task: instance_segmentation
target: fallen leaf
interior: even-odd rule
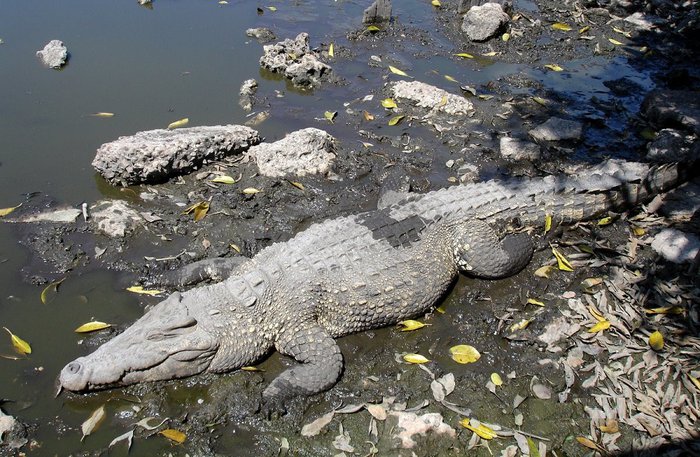
[[[329,121],[330,121],[332,124],[336,116],[338,115],[337,111],[332,111],[334,112],[329,111],[325,111],[324,113],[324,117]]]
[[[252,187],[248,187],[248,188],[243,189],[242,193],[244,194],[251,195],[259,193],[261,190]]]
[[[522,330],[528,327],[532,320],[533,319],[523,319],[520,321],[510,326],[509,330],[511,331],[509,332],[514,332],[520,330]]]
[[[11,332],[7,327],[3,327],[8,333],[10,335],[12,344],[16,351],[17,351],[21,354],[31,354],[32,350],[30,345],[25,341],[16,335]]]
[[[552,247],[552,252],[556,258],[559,270],[564,271],[573,272],[573,267],[566,257],[562,254],[556,249]]]
[[[459,83],[455,78],[449,75],[444,75],[444,78],[450,82]]]
[[[571,31],[572,29],[572,27],[567,24],[558,22],[553,24],[552,23],[551,27],[556,30],[563,31]]]
[[[172,429],[166,429],[159,432],[162,435],[172,441],[178,444],[182,444],[187,439],[186,434],[178,430]]]
[[[465,418],[460,421],[460,424],[464,427],[478,435],[480,437],[486,440],[492,440],[498,436],[493,429],[485,425],[480,423],[476,426],[471,425],[471,419]]]
[[[497,373],[495,372],[490,375],[490,379],[492,383],[496,386],[501,386],[503,383],[501,376]]]
[[[440,103],[439,101],[438,107],[442,107],[446,105],[448,101],[448,99],[447,95],[443,95],[441,98]]]
[[[472,346],[468,345],[457,345],[450,348],[450,352],[452,359],[461,364],[473,363],[479,360],[481,356],[477,349]]]
[[[11,207],[0,209],[0,217],[3,217],[13,212],[13,211],[23,205],[21,204],[18,205],[13,207]]]
[[[538,398],[543,400],[547,400],[551,398],[552,394],[551,390],[547,385],[537,383],[532,385],[531,389],[534,395]]]
[[[540,453],[535,443],[530,437],[526,437],[529,453],[529,457],[540,457]]]
[[[690,380],[695,386],[699,391],[700,389],[700,380],[689,373],[688,372],[688,376]]]
[[[158,428],[164,424],[168,419],[169,418],[164,418],[159,424],[155,425],[150,425],[149,422],[153,420],[157,420],[159,418],[153,417],[147,417],[134,424],[135,426],[139,426],[149,431],[152,431]]]
[[[582,281],[581,285],[583,288],[588,289],[601,284],[604,280],[601,278],[588,278],[583,281]]]
[[[645,235],[646,232],[645,229],[644,229],[640,227],[634,226],[633,225],[632,230],[635,236],[641,236]]]
[[[431,0],[431,4],[435,7],[441,7],[441,2],[438,0]]]
[[[403,115],[398,115],[391,118],[388,123],[389,126],[394,126],[398,124],[403,120],[405,116]]]
[[[396,325],[398,325],[402,326],[401,331],[404,332],[416,330],[426,326],[427,325],[423,323],[415,320],[403,320],[405,321],[401,321]]]
[[[184,118],[170,123],[167,127],[168,130],[174,129],[186,126],[189,122],[189,118]]]
[[[267,6],[266,8],[270,11],[274,12],[278,10],[277,9],[275,6]]]
[[[651,348],[656,351],[661,351],[664,346],[664,339],[662,334],[657,330],[650,335],[648,339],[648,343]]]
[[[401,76],[410,77],[408,74],[401,70],[393,66],[389,65],[389,70],[393,73]]]
[[[593,317],[599,322],[607,320],[603,314],[599,311],[593,305],[589,305],[588,310]]]
[[[590,30],[590,26],[585,26],[578,30],[579,35],[585,33]]]
[[[366,30],[372,32],[376,32],[381,30],[380,27],[379,27],[375,25],[370,25],[368,26],[367,26]]]
[[[497,51],[492,51],[482,54],[483,56],[488,57],[493,57],[499,54]]]
[[[511,36],[510,33],[506,33],[508,32],[504,33],[503,33],[501,37],[502,41],[506,42],[510,40]]]
[[[329,57],[334,57],[334,47],[333,43],[330,43],[329,47],[328,52]]]
[[[609,216],[607,217],[601,218],[597,223],[598,226],[603,226],[611,224],[613,222],[613,218]]]
[[[201,201],[196,203],[185,209],[182,214],[185,215],[192,213],[194,214],[194,221],[197,222],[205,217],[210,207],[210,203],[207,201]]]
[[[608,38],[608,41],[613,44],[618,46],[622,46],[625,45],[621,42],[612,38]]]
[[[161,290],[149,290],[145,289],[141,286],[131,286],[126,289],[126,290],[134,293],[152,296],[156,296],[165,292]]]
[[[537,269],[534,273],[535,276],[546,278],[549,278],[552,272],[553,272],[557,269],[554,267],[549,265],[545,265]]]
[[[81,442],[88,436],[95,431],[100,424],[104,419],[106,415],[105,405],[102,405],[92,413],[90,417],[86,421],[82,423],[81,427],[82,433]]]
[[[369,404],[365,406],[367,410],[376,420],[382,421],[386,420],[387,416],[387,412],[385,407],[381,404]]]
[[[685,308],[678,306],[673,306],[671,307],[661,307],[657,308],[645,309],[646,314],[670,314],[679,315],[685,313]]]
[[[545,234],[549,232],[551,230],[552,224],[552,216],[550,215],[546,215],[545,218],[544,232]],[[534,98],[538,98],[540,97],[536,97]]]
[[[238,253],[240,254],[242,252],[240,247],[236,244],[232,243],[230,243],[229,246]]]
[[[473,59],[474,57],[474,56],[468,53],[456,53],[455,56],[468,59]]]
[[[211,180],[212,183],[230,184],[234,184],[237,182],[233,177],[226,175],[220,175],[222,176],[218,176]]]
[[[530,304],[543,307],[546,305],[543,302],[532,298],[528,298],[527,303]]]
[[[300,182],[287,180],[293,186],[303,191],[305,190],[305,186]]]
[[[243,366],[245,367],[241,367],[242,372],[243,371],[252,372],[264,372],[264,370],[260,368],[253,366]]]
[[[544,67],[551,70],[556,72],[560,72],[564,70],[562,67],[556,64],[545,64]]]
[[[310,437],[318,435],[323,428],[330,423],[334,416],[335,412],[331,411],[310,423],[303,426],[300,432],[302,436]]]
[[[606,433],[611,434],[619,432],[619,425],[617,420],[613,419],[607,419],[605,424],[604,425],[600,425],[599,428],[603,433]]]
[[[100,330],[105,329],[111,327],[111,324],[106,323],[98,321],[91,321],[80,326],[74,330],[77,333],[86,333]]]
[[[582,445],[590,449],[592,449],[602,453],[604,455],[608,454],[607,453],[603,448],[596,443],[589,439],[584,437],[576,437],[576,440]]]
[[[42,303],[47,304],[54,299],[60,285],[67,278],[63,278],[59,280],[51,283],[42,290],[40,297]]]
[[[413,364],[423,364],[429,362],[429,359],[419,354],[405,354],[404,356],[403,354],[403,359],[407,362]]]
[[[384,108],[391,109],[397,108],[397,105],[395,101],[391,98],[387,98],[383,100],[382,99],[381,104]]]
[[[363,110],[363,116],[366,122],[367,121],[371,121],[375,119],[374,115],[365,110],[364,112]]]
[[[94,117],[105,118],[110,118],[114,116],[115,114],[111,112],[97,112],[90,115]]]
[[[611,325],[610,321],[606,320],[601,320],[603,321],[600,321],[592,327],[587,330],[588,333],[595,333],[603,331],[609,329]]]
[[[119,436],[112,440],[108,446],[108,448],[110,448],[115,445],[119,443],[121,441],[126,440],[127,442],[127,453],[128,453],[132,445],[134,433],[134,429],[129,431]]]

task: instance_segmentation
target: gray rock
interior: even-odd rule
[[[461,29],[471,41],[485,41],[497,34],[509,21],[510,17],[504,12],[503,8],[500,4],[490,2],[483,5],[471,7],[467,12],[462,22]]]
[[[235,125],[225,126],[206,126],[168,130],[162,129],[140,132],[134,135],[121,137],[114,141],[102,145],[98,150],[92,165],[105,179],[114,185],[126,185],[163,182],[175,176],[189,173],[209,161],[219,160],[227,156],[241,153],[262,140],[257,131],[245,126]]]
[[[487,3],[497,3],[501,5],[506,12],[512,8],[512,2],[508,0],[460,0],[458,7],[458,14],[463,14],[467,12],[471,8],[475,6],[481,6]]]
[[[575,121],[552,117],[542,124],[536,127],[528,132],[535,140],[542,141],[579,140],[582,135],[582,123]]]
[[[53,40],[48,43],[45,46],[42,50],[36,52],[36,55],[42,60],[43,64],[50,68],[57,69],[61,68],[66,63],[68,56],[68,50],[61,40]]]
[[[309,47],[309,37],[307,33],[301,33],[294,39],[287,39],[276,44],[263,46],[264,54],[260,59],[260,65],[264,68],[276,73],[282,74],[296,85],[301,86],[313,86],[319,84],[322,78],[330,74],[332,70],[330,66],[320,61],[316,55]]]
[[[1,410],[0,411],[0,445],[13,450],[18,449],[23,446],[28,442],[27,435],[26,426],[12,416],[8,415]]]
[[[538,160],[541,155],[541,149],[539,145],[535,143],[515,138],[507,137],[502,137],[500,140],[500,150],[501,156],[507,159],[517,161],[524,160],[531,161]]]
[[[692,137],[687,136],[676,130],[672,129],[662,129],[658,134],[657,138],[648,144],[646,158],[651,161],[656,162],[666,162],[683,161],[688,159],[690,155],[690,148],[692,144]]]
[[[144,221],[137,211],[131,208],[126,202],[119,200],[103,200],[98,202],[91,207],[91,221],[96,227],[97,231],[114,238],[119,237],[124,237],[133,233],[137,227],[143,225]]]
[[[646,14],[640,11],[634,13],[629,16],[625,17],[624,21],[634,26],[637,30],[646,31],[651,31],[664,21],[659,17]]]
[[[269,42],[276,39],[276,36],[273,31],[268,28],[262,27],[257,28],[250,28],[245,31],[247,36],[255,38],[259,41],[264,43]]]
[[[253,96],[257,90],[258,84],[255,79],[248,79],[243,82],[240,88],[239,93],[240,97],[239,104],[243,110],[248,111],[248,112],[252,110],[253,100]]]
[[[700,180],[696,180],[684,184],[672,190],[664,195],[657,212],[673,222],[681,224],[689,228],[698,228],[699,221],[695,214],[700,215]]]
[[[365,10],[363,14],[363,24],[369,24],[387,22],[391,20],[392,9],[391,0],[375,0],[370,7]]]
[[[667,260],[676,263],[681,263],[695,260],[700,250],[700,240],[697,236],[671,228],[667,228],[658,233],[652,241],[651,246],[655,251]]]
[[[681,90],[655,90],[646,97],[642,105],[641,111],[647,118],[659,128],[684,128],[700,136],[700,92]]]
[[[291,133],[281,140],[271,143],[264,143],[250,148],[249,153],[256,161],[261,174],[272,177],[280,177],[290,175],[304,176],[314,174],[328,174],[335,159],[335,139],[325,131],[314,128],[305,128]]]
[[[423,436],[429,434],[446,435],[448,438],[455,439],[457,433],[451,426],[444,422],[442,415],[438,413],[427,413],[420,415],[413,412],[401,411],[392,411],[387,414],[391,421],[391,427],[387,426],[388,429],[393,430],[392,435],[392,440],[396,443],[398,448],[410,449],[416,446],[415,435]],[[394,426],[393,420],[396,421]]]
[[[397,81],[391,87],[391,91],[394,97],[400,99],[407,100],[414,105],[431,110],[433,112],[440,112],[452,115],[463,115],[471,113],[474,109],[472,103],[461,95],[452,94],[444,90],[428,84],[417,81]]]

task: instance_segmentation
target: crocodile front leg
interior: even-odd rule
[[[291,324],[275,344],[278,351],[295,359],[300,364],[286,370],[271,382],[263,393],[263,400],[268,401],[281,401],[295,395],[311,395],[330,388],[340,377],[343,366],[343,359],[340,349],[333,338],[316,321],[305,321]]]

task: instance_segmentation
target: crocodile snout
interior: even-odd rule
[[[66,365],[62,370],[59,376],[59,383],[64,388],[71,391],[79,391],[85,389],[88,377],[86,374],[86,370],[84,364],[78,359]]]

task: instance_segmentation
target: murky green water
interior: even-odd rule
[[[191,125],[242,123],[248,119],[237,103],[240,82],[255,77],[266,100],[259,106],[273,105],[272,117],[258,129],[271,140],[297,128],[315,126],[325,110],[343,110],[343,104],[382,86],[383,70],[366,66],[371,53],[394,58],[419,80],[454,90],[442,75],[448,74],[465,84],[480,86],[502,76],[524,72],[553,91],[566,91],[573,83],[577,88],[571,97],[607,96],[600,81],[622,72],[634,73],[621,60],[610,66],[607,61],[592,59],[569,66],[573,77],[563,81],[545,72],[520,65],[478,61],[458,61],[436,55],[431,48],[412,45],[397,50],[381,46],[333,64],[348,83],[340,86],[326,86],[309,94],[290,89],[283,81],[262,75],[257,62],[262,52],[260,43],[245,36],[245,28],[263,26],[272,28],[280,40],[307,31],[314,46],[331,42],[355,52],[344,35],[360,27],[359,19],[367,1],[273,1],[266,3],[230,0],[228,5],[220,5],[214,0],[156,0],[152,10],[140,6],[133,0],[122,2],[103,0],[22,1],[7,0],[0,7],[0,109],[0,207],[15,206],[37,191],[76,207],[105,195],[120,196],[97,177],[90,164],[99,145],[123,135],[165,126],[177,119],[188,117]],[[73,329],[92,318],[120,324],[131,322],[141,315],[145,300],[123,292],[115,274],[99,271],[80,276],[70,275],[52,301],[44,305],[39,298],[43,287],[23,283],[19,270],[27,265],[28,255],[18,244],[14,226],[0,224],[0,323],[31,343],[34,353],[22,360],[0,359],[0,397],[14,400],[4,405],[5,411],[37,426],[32,436],[42,445],[29,455],[65,455],[71,452],[101,449],[117,434],[107,425],[81,445],[76,428],[98,405],[120,393],[105,393],[78,403],[54,399],[54,381],[62,365],[84,352]],[[459,52],[438,30],[437,22],[422,1],[401,2],[400,20],[426,31],[435,46],[448,52]],[[70,62],[61,72],[43,68],[34,53],[52,39],[61,39],[70,51]],[[131,455],[146,455],[171,450],[165,440],[138,440]],[[326,127],[337,138],[357,141],[356,133],[340,123]],[[123,413],[110,424],[130,424],[130,403],[122,400],[113,403]],[[0,354],[13,355],[7,336],[0,336]],[[56,431],[55,417],[75,428]],[[269,4],[278,8],[260,15],[255,8]],[[113,118],[93,117],[95,112],[114,112]],[[525,11],[537,10],[532,2],[520,2]],[[113,454],[125,455],[123,445]],[[277,99],[275,90],[285,95]]]

